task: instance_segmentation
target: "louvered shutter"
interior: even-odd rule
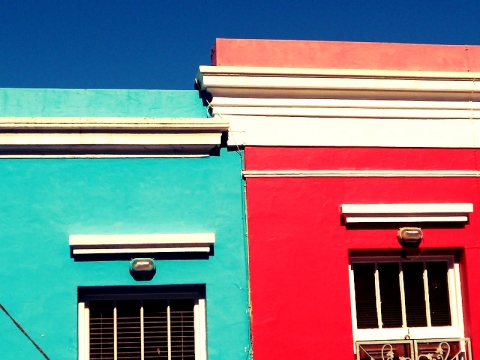
[[[121,360],[142,359],[142,340],[144,354],[143,359],[169,359],[169,347],[172,360],[195,360],[195,338],[194,311],[195,303],[193,299],[149,299],[147,300],[95,300],[89,302],[90,314],[90,359],[113,360]]]
[[[194,317],[194,302],[190,299],[178,299],[176,300],[170,300],[170,316],[171,338],[171,360],[195,360],[195,340]]]
[[[382,328],[391,328],[402,327],[403,322],[402,315],[401,295],[399,277],[400,273],[399,268],[399,263],[379,263],[378,268],[381,306],[382,324]]]
[[[90,359],[113,360],[114,358],[114,301],[95,301],[90,303],[90,322],[89,326],[90,336]]]
[[[448,282],[447,276],[448,268],[448,264],[445,262],[427,262],[426,264],[428,280],[429,298],[431,322],[431,326],[451,326],[451,313],[449,297]]]
[[[393,261],[389,262],[355,263],[352,265],[354,280],[356,316],[357,320],[357,329],[395,328],[410,327],[423,327],[452,326],[448,277],[449,266],[447,261]],[[381,322],[379,326],[377,307],[380,307]],[[405,317],[407,324],[402,324]],[[378,284],[375,278],[378,273]]]
[[[140,300],[116,300],[117,314],[117,360],[141,359],[141,334],[140,311]]]
[[[402,264],[403,272],[403,277],[405,297],[405,307],[406,311],[407,327],[423,327],[427,326],[426,306],[425,299],[425,289],[423,276],[424,272],[424,266],[423,262],[406,262]]]
[[[354,273],[355,293],[355,297],[357,320],[357,328],[361,329],[374,328],[378,328],[378,320],[376,303],[375,282],[375,264],[371,263],[353,264]]]
[[[168,359],[168,335],[167,300],[144,300],[144,359],[153,359],[157,360]]]

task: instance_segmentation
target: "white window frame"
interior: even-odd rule
[[[131,292],[123,294],[100,294],[84,295],[82,299],[78,303],[78,360],[90,360],[90,353],[89,355],[90,348],[89,319],[90,320],[88,302],[92,300],[118,300],[133,299],[137,300],[158,299],[193,299],[194,303],[194,320],[195,342],[195,360],[207,360],[206,331],[206,310],[205,299],[203,295],[197,292],[174,292],[164,293],[162,292],[154,293]]]
[[[349,266],[350,296],[352,319],[352,324],[354,341],[360,341],[418,339],[447,338],[464,338],[464,325],[461,292],[460,273],[459,264],[454,260],[454,256],[450,255],[442,255],[440,256],[424,256],[414,257],[407,259],[389,256],[377,257],[351,257]],[[372,329],[357,329],[354,277],[353,264],[358,263],[403,262],[417,262],[420,261],[447,261],[448,267],[448,272],[447,274],[452,326],[416,327],[386,328]],[[376,270],[375,274],[377,310],[380,311],[380,299],[378,295],[379,288],[378,277],[378,273]],[[401,296],[404,297],[403,289],[401,289]]]

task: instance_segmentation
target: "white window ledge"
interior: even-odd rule
[[[114,235],[69,235],[69,244],[74,255],[113,254],[144,253],[209,253],[215,242],[215,233],[198,233],[196,234],[142,234]]]
[[[469,213],[473,212],[473,204],[469,203],[429,203],[427,204],[343,204],[341,207],[341,212],[347,224],[352,223],[362,223],[419,222],[467,222]]]

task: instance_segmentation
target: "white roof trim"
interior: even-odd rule
[[[397,222],[401,223],[416,222],[467,222],[469,213],[473,212],[473,203],[429,203],[427,204],[342,204],[341,211],[346,223],[376,223]]]
[[[335,69],[272,68],[254,67],[201,66],[197,78],[200,89],[211,94],[212,98],[210,105],[214,116],[230,120],[228,146],[327,146],[370,147],[440,148],[476,148],[480,146],[480,88],[477,82],[480,74],[464,72],[441,72]]]
[[[227,120],[219,118],[141,118],[101,117],[0,117],[0,156],[33,155],[41,154],[46,156],[59,155],[113,155],[122,154],[126,156],[139,154],[154,155],[182,154],[187,155],[208,155],[213,148],[220,146],[222,133],[228,130],[230,124]]]
[[[141,253],[183,253],[188,252],[205,253],[209,253],[215,242],[215,233],[199,233],[195,234],[150,234],[94,235],[69,235],[69,242],[73,255],[112,254]]]
[[[370,70],[340,69],[266,68],[207,66],[201,66],[197,78],[201,89],[210,93],[215,97],[252,97],[291,98],[309,98],[313,97],[340,98],[347,96],[351,98],[372,99],[406,99],[439,98],[446,100],[461,96],[465,99],[473,100],[472,96],[480,100],[480,94],[475,84],[480,74],[464,72],[441,72]]]
[[[266,75],[270,76],[274,75],[281,76],[314,76],[318,77],[323,76],[360,77],[402,78],[423,78],[446,79],[460,79],[471,80],[480,78],[480,73],[472,72],[457,72],[433,71],[388,70],[356,69],[334,69],[312,68],[255,67],[243,66],[206,66],[204,65],[199,67],[198,79],[206,74],[230,76],[235,75],[246,75],[253,76]]]

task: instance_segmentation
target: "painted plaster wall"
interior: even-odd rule
[[[466,227],[422,226],[424,233],[423,248],[428,249],[449,249],[460,254],[466,335],[472,338],[474,355],[480,351],[480,281],[480,234],[480,184],[477,178],[247,178],[247,197],[251,284],[253,349],[255,358],[289,359],[296,358],[311,359],[335,357],[349,359],[353,358],[352,324],[348,273],[349,255],[352,250],[359,250],[366,255],[378,250],[388,250],[399,255],[401,247],[396,238],[397,228],[371,228],[348,229],[340,223],[340,206],[344,203],[403,203],[468,202],[474,204],[474,210]],[[246,170],[296,170],[377,169],[417,170],[426,169],[479,169],[475,150],[430,149],[278,148],[249,148],[245,148]]]
[[[354,42],[319,41],[279,40],[226,39],[220,38],[216,40],[212,55],[212,65],[221,66],[240,66],[263,67],[298,68],[397,70],[426,71],[480,71],[480,46],[470,45],[444,45]]]
[[[238,153],[221,150],[220,156],[203,158],[59,159],[0,159],[0,244],[0,301],[51,359],[77,359],[77,290],[79,286],[206,284],[208,359],[246,359],[249,340],[248,291],[244,230],[243,183],[240,175],[241,163]],[[202,117],[206,113],[195,91],[170,92],[133,90],[9,90],[0,90],[0,115],[83,116],[135,116]],[[165,233],[191,233],[196,232],[216,232],[214,256],[200,260],[158,260],[156,277],[147,282],[137,282],[129,275],[129,261],[73,261],[67,240],[70,234]],[[43,358],[25,337],[4,314],[0,312],[0,359],[39,359]]]
[[[177,90],[173,91],[155,90],[100,90],[78,89],[0,89],[0,116],[115,116],[126,117],[130,116],[161,117],[206,117],[207,113],[198,96],[198,92]]]

